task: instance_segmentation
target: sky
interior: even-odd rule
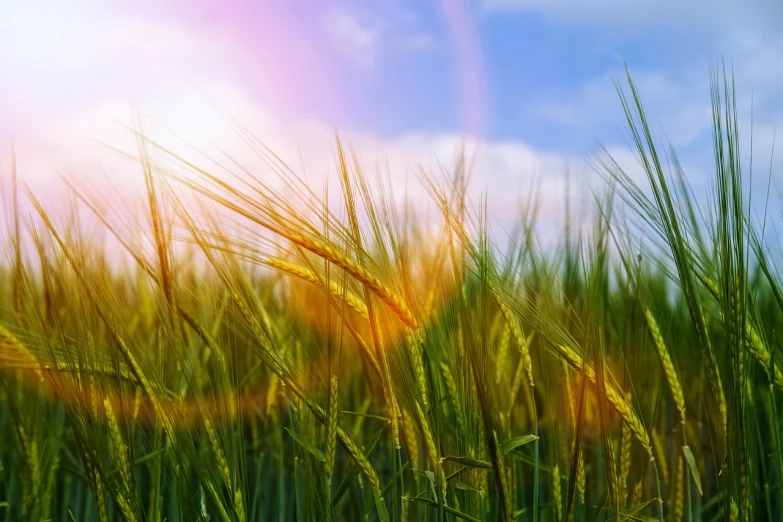
[[[135,151],[135,139],[125,126],[140,122],[144,131],[166,145],[176,142],[193,157],[223,152],[262,170],[231,121],[241,123],[308,177],[334,169],[334,138],[336,133],[371,167],[382,160],[394,182],[406,187],[414,185],[417,166],[449,165],[465,140],[474,147],[472,190],[476,197],[486,192],[490,210],[499,220],[511,219],[535,180],[539,186],[544,221],[561,219],[567,177],[593,187],[598,180],[584,161],[601,142],[629,169],[637,168],[628,148],[623,114],[613,81],[624,83],[624,63],[629,66],[654,130],[673,144],[694,185],[706,184],[711,163],[709,64],[722,59],[735,70],[742,136],[748,137],[753,122],[753,161],[778,177],[783,163],[770,158],[776,126],[783,121],[783,30],[783,4],[776,0],[711,1],[639,0],[320,0],[139,0],[0,0],[0,176],[7,176],[14,149],[20,177],[36,191],[57,192],[63,174],[89,181],[103,179],[128,190],[142,185],[141,171],[114,150]],[[744,139],[746,164],[751,157],[748,139]],[[581,198],[590,198],[590,190],[579,190]]]

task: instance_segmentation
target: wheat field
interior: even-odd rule
[[[707,206],[699,206],[674,155],[657,143],[630,77],[618,88],[633,149],[646,175],[641,181],[622,170],[605,150],[593,164],[607,184],[596,196],[592,227],[585,232],[569,215],[554,248],[540,248],[534,203],[524,210],[504,242],[493,231],[486,202],[467,192],[468,164],[421,178],[438,215],[424,224],[393,205],[385,180],[359,167],[343,144],[336,145],[339,194],[325,195],[279,164],[286,191],[271,186],[261,174],[232,177],[200,169],[141,135],[139,160],[148,188],[143,216],[107,212],[107,203],[73,185],[73,206],[60,214],[49,209],[12,177],[6,185],[8,220],[0,286],[0,519],[27,521],[409,521],[780,520],[783,515],[781,424],[777,415],[783,384],[777,334],[783,324],[783,285],[764,225],[750,203],[730,75],[716,72],[712,76],[714,169]],[[148,158],[154,152],[193,170],[191,177],[158,166]],[[84,213],[98,224],[99,233],[85,233]],[[23,199],[34,211],[20,212]]]

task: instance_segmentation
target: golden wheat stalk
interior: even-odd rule
[[[532,366],[532,361],[529,351],[529,347],[532,337],[532,335],[526,339],[522,332],[518,322],[509,309],[498,290],[492,283],[488,283],[488,285],[509,328],[510,328],[516,343],[521,353],[524,365],[529,381],[531,387],[535,386],[533,377]]]
[[[656,321],[652,313],[649,308],[645,308],[645,316],[652,339],[664,369],[664,373],[666,380],[679,414],[681,424],[684,426],[686,422],[686,413],[684,397],[679,378]]]
[[[772,357],[767,347],[752,324],[747,319],[745,322],[745,332],[748,342],[746,346],[750,352],[762,366],[776,386],[783,387],[783,373],[776,366],[772,376]],[[715,282],[706,277],[699,275],[699,278],[710,293],[716,300],[720,301],[720,291]]]
[[[266,398],[266,405],[265,403],[266,414],[269,415],[273,412],[277,402],[280,380],[276,374],[272,373],[270,377],[269,384],[267,391]]]
[[[57,474],[60,464],[60,453],[55,453],[49,465],[48,471],[45,474],[46,478],[44,487],[42,507],[42,520],[50,519],[51,505],[54,495],[54,488],[57,484],[56,482]],[[0,465],[0,472],[2,472],[2,468]]]
[[[624,423],[621,431],[621,446],[620,479],[620,493],[619,502],[621,506],[624,506],[627,498],[628,488],[628,481],[631,467],[632,449],[632,435],[627,425]]]
[[[751,510],[750,489],[748,485],[747,465],[744,461],[741,464],[740,491],[740,497],[745,513],[746,518],[750,517]]]
[[[605,382],[607,400],[612,407],[620,416],[624,423],[626,423],[634,435],[644,447],[651,459],[653,458],[648,434],[640,420],[628,402],[624,399],[624,395],[618,391],[612,383]],[[512,320],[511,312],[492,283],[489,283],[490,289],[513,334],[520,347],[531,385],[534,385],[531,365],[529,351],[516,321]],[[564,345],[554,344],[557,350],[573,368],[579,371],[583,371],[588,379],[595,385],[596,377],[593,367],[589,364],[584,364],[581,356],[572,349]]]
[[[330,382],[329,394],[327,430],[327,439],[324,465],[328,484],[331,485],[331,481],[333,470],[336,447],[338,402],[338,387],[339,383],[337,375],[332,375]]]
[[[417,416],[424,436],[425,446],[425,452],[431,466],[437,477],[437,481],[441,487],[444,504],[446,501],[446,488],[445,475],[444,471],[433,435],[426,417],[418,402],[415,402]]]
[[[395,394],[392,395],[391,412],[391,422],[393,439],[397,450],[401,450],[400,429],[400,415],[399,405]]]
[[[234,494],[234,503],[237,516],[240,521],[243,521],[247,520],[244,503],[243,496],[241,488],[237,488]]]
[[[666,456],[664,444],[660,434],[658,430],[654,429],[652,431],[652,436],[653,450],[656,461],[660,462],[664,465],[659,466],[657,470],[661,473],[661,478],[664,483],[668,483],[669,479],[668,466],[666,465]]]
[[[211,497],[213,505],[216,507],[218,518],[223,522],[232,522],[232,521],[227,512],[224,505],[213,484],[211,480],[207,480],[202,483],[208,495]]]
[[[399,421],[397,413],[397,404],[393,385],[386,356],[382,346],[379,346],[384,370],[384,378],[382,381],[382,388],[385,402],[389,410],[392,434],[396,447],[400,448],[399,433]]]
[[[352,436],[338,422],[337,435],[349,455],[372,486],[377,500],[382,503],[382,491],[380,487],[380,481],[376,472],[362,450],[355,442]],[[280,380],[282,384],[290,388],[293,393],[306,403],[308,407],[322,423],[326,423],[326,415],[322,408],[309,399],[296,383],[290,380],[284,371],[277,364],[269,364],[270,368]],[[233,297],[236,302],[240,311],[249,323],[258,340],[263,343],[265,338],[251,312],[242,298],[235,294]]]
[[[416,328],[416,321],[410,309],[403,299],[360,264],[344,255],[330,245],[300,234],[284,230],[279,230],[280,235],[292,242],[329,261],[340,268],[363,284],[383,301],[398,317],[405,325],[411,328]]]
[[[166,413],[153,385],[145,375],[135,357],[121,338],[115,334],[115,338],[121,351],[129,365],[132,373],[147,395],[149,397],[155,412],[160,419],[166,432],[170,435],[174,433],[174,427],[172,421]]]
[[[15,423],[16,429],[23,455],[29,471],[29,483],[25,479],[23,491],[23,503],[25,506],[39,498],[40,484],[40,467],[38,449],[36,441],[29,438],[25,429],[21,423]]]
[[[310,269],[305,267],[294,264],[279,258],[269,257],[264,261],[267,265],[278,270],[282,271],[318,286],[323,286],[323,284]],[[344,300],[347,305],[357,313],[365,320],[369,320],[369,313],[366,304],[357,296],[346,288],[346,289],[331,279],[329,289],[332,296],[340,300]],[[383,374],[379,364],[375,355],[358,332],[349,323],[345,323],[356,342],[363,355],[368,358],[371,367],[375,371],[379,378],[383,381]]]
[[[623,422],[627,425],[636,438],[644,447],[651,459],[653,458],[649,437],[643,425],[629,403],[611,382],[605,381],[606,397],[610,405],[621,418]],[[595,370],[590,364],[583,364],[583,360],[581,356],[569,347],[562,345],[555,345],[557,350],[574,369],[582,371],[587,378],[593,385],[597,385]]]
[[[772,358],[766,346],[758,334],[753,325],[746,321],[745,326],[745,332],[749,342],[747,345],[750,352],[760,363],[769,376],[772,371]],[[772,381],[777,386],[783,388],[783,372],[775,365]]]
[[[121,431],[112,403],[109,397],[104,398],[104,408],[106,415],[110,438],[115,453],[119,461],[121,471],[120,475],[123,481],[126,491],[129,497],[134,495],[134,481],[133,467],[129,455],[129,448],[125,443]]]
[[[677,459],[674,487],[674,504],[672,509],[674,520],[682,520],[684,509],[684,458],[680,454]]]
[[[461,433],[465,434],[465,422],[463,416],[455,379],[449,367],[445,362],[441,362],[441,371],[447,391],[447,393],[453,406],[458,425]]]
[[[415,422],[406,408],[401,408],[402,412],[402,423],[401,423],[403,435],[411,464],[411,468],[417,468],[419,465],[419,442],[415,432]]]
[[[132,425],[135,426],[138,419],[141,407],[142,401],[142,389],[137,386],[134,389],[134,398],[132,412]]]
[[[642,501],[643,491],[643,480],[638,480],[635,485],[632,493],[630,505],[631,507],[639,505]]]
[[[115,498],[115,503],[116,503],[121,514],[123,519],[127,522],[136,522],[137,520],[136,516],[127,499],[121,494],[117,494]]]
[[[501,378],[507,370],[506,366],[507,362],[511,337],[511,331],[504,322],[501,328],[502,331],[496,359],[496,384],[501,384]]]
[[[43,363],[37,361],[19,360],[13,357],[7,357],[12,354],[6,353],[3,359],[0,359],[0,366],[10,369],[26,371],[32,371],[40,376],[45,373],[55,373],[74,374],[91,375],[109,378],[134,384],[138,383],[137,379],[129,372],[122,368],[118,369],[107,367],[89,367],[83,368],[76,364],[63,362],[57,362],[53,364]],[[41,383],[46,382],[41,376]]]
[[[266,259],[265,264],[272,268],[276,269],[318,286],[323,286],[322,281],[308,268],[294,264],[279,258],[271,257]],[[365,320],[369,318],[367,307],[365,303],[355,294],[349,290],[344,288],[339,284],[331,279],[329,286],[329,291],[333,297],[345,301],[345,303]]]
[[[228,461],[220,443],[219,439],[212,423],[208,417],[204,417],[203,422],[211,445],[216,458],[221,475],[226,485],[234,494],[234,507],[240,522],[245,522],[246,518],[241,490],[239,487],[235,487],[233,483],[229,466]]]
[[[227,459],[223,451],[213,425],[208,417],[204,417],[203,422],[211,446],[215,455],[219,470],[224,481],[227,486],[232,490],[232,482],[230,470]]]
[[[85,462],[85,466],[88,472],[88,476],[92,477],[93,487],[94,488],[93,495],[99,515],[100,522],[109,522],[109,518],[104,489],[102,480],[92,464],[89,458]]]
[[[380,495],[381,492],[380,485],[380,481],[376,472],[360,447],[354,442],[352,437],[338,424],[337,431],[338,436],[343,443],[343,445],[349,455],[354,461],[372,486]]]
[[[553,499],[555,515],[555,520],[562,520],[562,492],[561,475],[559,466],[556,463],[552,471],[553,495]]]
[[[509,417],[516,403],[516,399],[520,388],[522,384],[522,380],[524,376],[524,367],[525,363],[523,358],[520,356],[514,375],[510,391],[506,416]]]
[[[37,375],[41,382],[45,382],[41,368],[40,362],[20,341],[0,324],[0,356],[4,359],[8,359],[10,354],[14,354],[21,357],[29,363]]]
[[[732,498],[730,502],[729,509],[729,522],[739,522],[739,509],[736,500]]]
[[[508,470],[503,464],[501,459],[499,472],[497,475],[500,483],[497,485],[503,501],[503,510],[505,522],[513,522],[514,518],[514,507],[512,495],[510,494]],[[491,433],[490,443],[495,447],[492,451],[499,453],[500,447],[496,431],[493,429]],[[444,483],[444,504],[445,502],[445,481]]]
[[[586,488],[586,473],[584,459],[584,454],[582,454],[578,460],[577,469],[576,485],[583,503],[585,502]]]
[[[426,377],[422,356],[423,345],[423,341],[420,336],[411,334],[407,335],[407,343],[412,362],[412,365],[419,389],[424,407],[428,407],[428,399]]]
[[[200,323],[194,316],[182,307],[180,306],[178,310],[180,314],[185,320],[186,323],[197,333],[204,343],[207,353],[205,356],[214,354],[218,361],[219,367],[224,371],[227,369],[227,363],[223,351],[218,344],[214,341],[213,337]]]

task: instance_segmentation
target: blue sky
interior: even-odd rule
[[[658,120],[678,146],[688,147],[709,132],[709,65],[722,57],[737,68],[741,97],[756,96],[756,122],[763,125],[775,124],[780,118],[780,74],[765,69],[777,67],[776,60],[783,57],[782,32],[775,28],[774,19],[783,20],[783,10],[770,2],[707,2],[649,2],[641,0],[622,2],[609,0],[581,1],[487,0],[483,2],[459,2],[474,28],[474,46],[480,54],[485,89],[484,106],[487,122],[484,135],[491,140],[521,140],[534,146],[571,153],[585,153],[597,140],[618,141],[623,118],[611,78],[616,77],[624,83],[622,63],[625,59],[638,82],[652,117]],[[392,23],[377,23],[370,3],[336,4],[330,8],[378,36],[360,53],[338,31],[325,35],[345,61],[342,65],[351,84],[349,102],[341,114],[325,115],[353,126],[368,126],[389,137],[415,128],[435,132],[459,129],[460,104],[455,70],[460,57],[450,40],[441,2],[423,7],[416,3],[386,2],[420,21],[416,29],[429,36],[428,45],[394,53],[395,40],[410,36]]]
[[[523,144],[572,165],[602,142],[625,159],[628,166],[626,124],[612,79],[626,86],[623,66],[626,62],[638,87],[653,129],[674,145],[696,190],[706,188],[711,161],[710,67],[724,60],[729,70],[734,66],[746,166],[750,158],[751,109],[753,118],[754,158],[758,181],[768,174],[775,128],[783,121],[783,76],[780,65],[783,60],[783,5],[767,0],[708,2],[590,0],[482,0],[475,2],[438,2],[424,6],[415,2],[343,3],[329,7],[376,37],[352,42],[366,52],[351,48],[351,39],[326,25],[326,38],[332,41],[333,50],[344,57],[341,66],[353,87],[342,113],[325,115],[345,125],[368,128],[388,138],[415,130],[433,133],[461,131],[478,132],[486,141]],[[455,44],[447,10],[460,9],[471,28],[471,47],[480,58],[477,71],[482,95],[467,104],[459,91],[460,48]],[[414,34],[429,44],[400,51],[395,43]],[[467,109],[482,113],[481,129],[469,128],[463,120]],[[405,13],[418,24],[396,24],[384,10]],[[508,180],[499,175],[489,178],[502,185]],[[545,178],[560,176],[551,171],[537,173]]]

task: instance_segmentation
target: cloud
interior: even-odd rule
[[[398,204],[408,197],[418,211],[426,214],[435,208],[420,179],[422,170],[437,174],[444,168],[450,172],[463,146],[472,167],[468,193],[474,205],[485,194],[491,219],[506,228],[511,224],[533,188],[539,189],[540,223],[555,227],[565,216],[566,173],[570,171],[571,179],[584,197],[588,197],[587,184],[596,184],[597,179],[583,160],[537,149],[518,141],[466,141],[458,134],[410,131],[393,137],[382,137],[362,129],[338,129],[342,143],[351,150],[370,179],[380,172],[390,181]],[[234,173],[244,177],[238,165],[279,189],[283,185],[268,163],[259,157],[235,124],[245,125],[257,140],[265,144],[318,194],[329,180],[332,195],[339,193],[335,156],[334,128],[316,120],[283,121],[247,91],[235,86],[214,82],[182,89],[148,101],[142,109],[142,129],[148,137],[198,166],[230,182]],[[114,148],[133,155],[138,154],[137,142],[131,131],[119,124],[134,125],[136,115],[120,99],[101,103],[84,110],[74,111],[49,123],[32,148],[22,142],[17,144],[19,174],[23,181],[47,201],[56,201],[65,194],[65,184],[51,181],[56,172],[93,191],[109,194],[109,184],[125,202],[142,198],[144,183],[141,165],[117,152]],[[160,168],[190,176],[177,161],[153,150],[152,158]]]
[[[365,4],[345,5],[334,5],[326,10],[323,23],[328,38],[335,50],[343,55],[360,68],[367,70],[373,70],[379,57],[397,53],[424,52],[431,52],[439,50],[439,42],[434,33],[425,27],[421,19],[412,10],[391,4],[381,3],[368,10]]]
[[[66,112],[118,99],[125,103],[143,103],[150,97],[177,91],[183,86],[218,77],[231,78],[235,70],[232,49],[222,41],[195,34],[188,26],[151,17],[124,16],[109,9],[99,9],[85,1],[77,1],[66,9],[55,2],[37,2],[35,7],[24,3],[0,3],[0,67],[6,81],[0,82],[0,137],[5,140],[11,134],[21,141],[37,133],[40,126],[60,117]]]
[[[204,48],[203,44],[177,25],[94,13],[80,13],[68,10],[55,9],[45,11],[18,9],[5,14],[0,25],[0,48],[4,49],[3,60],[20,68],[33,69],[52,67],[60,69],[79,69],[103,67],[118,60],[134,60],[141,56],[175,57],[190,53],[195,48]]]
[[[333,9],[326,14],[325,25],[331,41],[337,51],[343,54],[357,65],[365,69],[373,69],[375,65],[377,49],[380,32],[377,21],[361,20],[354,14],[342,9]]]

